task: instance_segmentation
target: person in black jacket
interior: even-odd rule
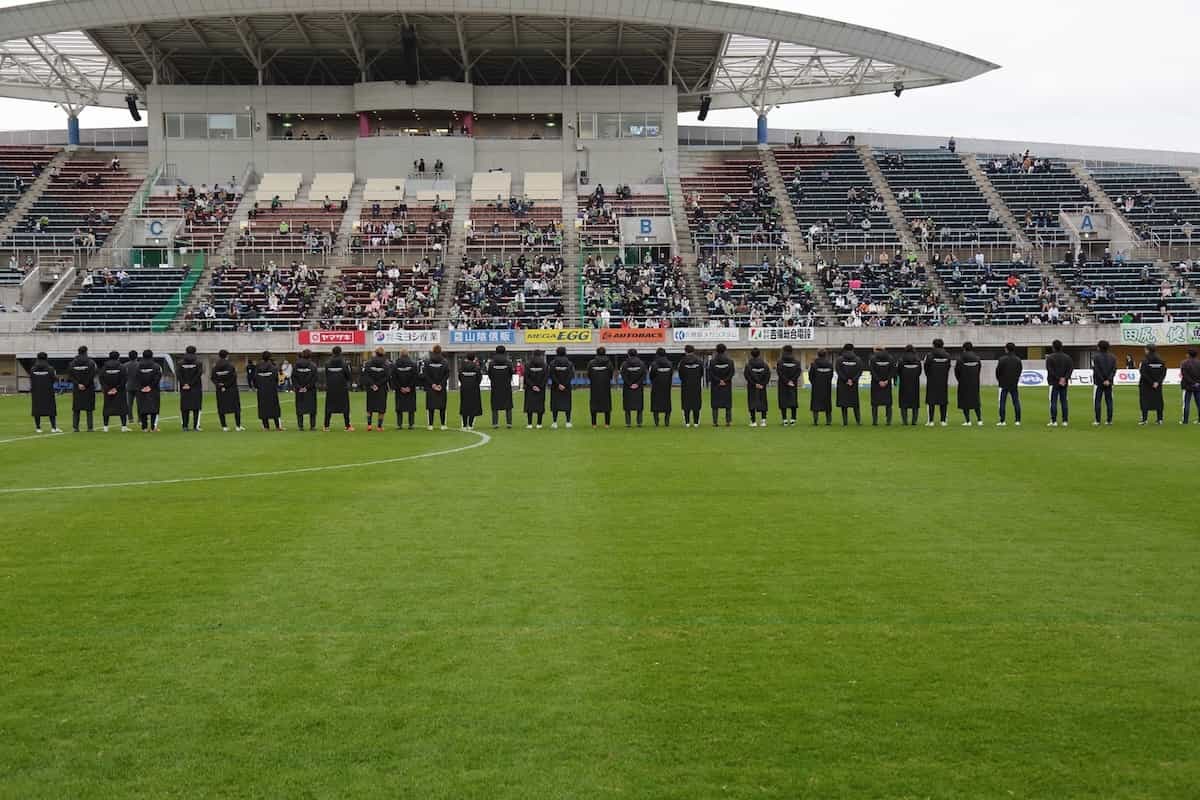
[[[1116,358],[1109,352],[1109,342],[1101,339],[1098,344],[1099,352],[1093,355],[1092,362],[1092,372],[1094,392],[1094,426],[1101,426],[1101,406],[1103,400],[1107,410],[1106,425],[1112,425],[1114,416],[1113,389],[1117,368]]]
[[[551,429],[558,429],[558,417],[561,412],[564,416],[566,428],[572,428],[571,416],[573,400],[572,396],[574,373],[574,368],[569,358],[565,347],[559,345],[554,357],[549,364],[550,408],[552,419]]]
[[[86,345],[78,348],[77,355],[70,364],[68,370],[72,384],[72,408],[73,430],[78,434],[81,412],[85,412],[87,419],[87,429],[90,433],[94,428],[95,392],[95,380],[98,369],[95,361],[90,358]]]
[[[306,349],[301,352],[299,357],[293,366],[292,375],[292,383],[295,396],[295,404],[298,430],[303,431],[306,416],[308,417],[310,430],[316,431],[318,378],[317,366],[312,359],[312,354],[310,350]]]
[[[766,427],[768,410],[768,387],[771,377],[771,368],[762,357],[759,349],[755,348],[750,351],[750,357],[743,370],[743,376],[747,385],[747,401],[751,427]],[[756,416],[761,417],[756,423]]]
[[[451,369],[439,345],[435,345],[428,361],[422,366],[422,382],[426,392],[427,430],[434,430],[435,413],[439,419],[441,429],[446,431],[447,390]]]
[[[677,366],[681,389],[681,408],[683,412],[685,428],[694,426],[698,428],[702,403],[702,394],[704,375],[705,371],[703,361],[696,355],[694,345],[685,345],[684,354]]]
[[[176,368],[180,395],[180,409],[183,431],[189,431],[189,422],[193,431],[200,431],[200,417],[203,396],[202,377],[203,369],[197,355],[196,346],[190,345],[185,348],[185,353]]]
[[[162,369],[155,361],[153,353],[149,348],[143,351],[137,367],[138,383],[137,406],[142,431],[159,432],[158,420],[160,409]]]
[[[610,427],[612,406],[611,385],[613,374],[613,365],[607,356],[605,347],[599,347],[596,352],[596,356],[589,362],[587,370],[590,389],[589,406],[592,427],[596,429],[599,414],[603,414],[605,427]]]
[[[1014,343],[1010,342],[1005,344],[1005,354],[998,360],[996,368],[996,378],[999,389],[999,405],[997,426],[1002,427],[1006,426],[1006,408],[1010,399],[1013,407],[1015,426],[1021,426],[1021,407],[1019,393],[1020,378],[1023,372],[1023,365],[1021,360],[1016,354],[1016,347]]]
[[[538,349],[533,351],[530,359],[526,364],[523,377],[524,394],[523,401],[523,409],[527,422],[526,429],[532,429],[536,420],[537,430],[542,428],[546,405],[547,386],[549,379],[550,370],[542,350]]]
[[[896,377],[899,388],[899,405],[902,423],[906,426],[916,426],[919,421],[920,395],[920,381],[923,369],[921,360],[917,354],[912,344],[907,344],[897,364]]]
[[[499,415],[502,410],[505,415],[505,423],[507,428],[512,428],[513,402],[512,380],[514,368],[503,345],[495,347],[495,353],[487,365],[486,372],[490,382],[490,403],[493,429],[497,429],[499,425]]]
[[[951,368],[951,358],[944,348],[944,342],[941,338],[933,339],[933,348],[926,357],[924,363],[924,370],[926,378],[926,404],[928,413],[926,427],[934,426],[934,412],[936,407],[940,414],[940,423],[943,427],[947,425],[948,403],[948,381]]]
[[[856,424],[861,426],[861,418],[859,388],[859,381],[864,368],[863,362],[854,349],[853,344],[847,343],[837,361],[835,367],[837,378],[837,404],[841,412],[843,426],[848,426],[848,411],[853,410]]]
[[[257,366],[254,373],[257,389],[257,413],[264,430],[270,430],[270,423],[273,423],[276,431],[284,430],[281,421],[281,410],[279,398],[279,371],[270,352],[264,351],[260,362]]]
[[[128,432],[128,412],[124,389],[125,379],[124,370],[120,361],[120,354],[116,351],[111,351],[99,370],[100,387],[103,398],[102,419],[102,431],[108,432],[108,423],[110,418],[115,416],[120,419],[122,432]]]
[[[139,356],[136,350],[130,350],[125,363],[126,385],[125,383],[126,398],[129,414],[131,419],[136,415],[136,400],[138,393],[138,366]]]
[[[1200,360],[1197,356],[1197,348],[1190,348],[1187,352],[1188,357],[1182,362],[1180,367],[1183,410],[1181,424],[1187,425],[1189,421],[1189,414],[1191,406],[1194,402],[1197,409],[1197,424],[1200,424]]]
[[[885,408],[886,423],[889,427],[893,421],[893,384],[896,373],[896,362],[892,355],[882,346],[877,346],[868,362],[868,368],[871,374],[870,397],[871,402],[872,426],[878,426],[880,406]]]
[[[390,365],[386,357],[386,350],[381,346],[376,348],[372,356],[363,366],[361,374],[361,383],[366,395],[367,432],[375,430],[374,422],[377,417],[379,431],[383,431],[386,417],[387,400],[389,395]]]
[[[727,354],[727,349],[725,343],[718,343],[716,347],[716,355],[710,360],[707,371],[710,388],[710,403],[713,423],[714,427],[718,426],[719,411],[724,408],[726,428],[732,425],[732,386],[736,370],[734,363]]]
[[[1139,394],[1141,413],[1141,419],[1138,425],[1146,426],[1150,411],[1156,412],[1156,424],[1160,426],[1163,422],[1164,405],[1163,392],[1163,385],[1167,372],[1167,366],[1157,352],[1155,345],[1147,345],[1146,353],[1140,367]]]
[[[57,376],[55,370],[48,362],[48,355],[44,352],[39,352],[30,370],[30,391],[32,410],[36,433],[42,433],[41,419],[48,416],[52,433],[62,433],[57,427],[57,409],[55,387]]]
[[[831,425],[832,413],[832,386],[834,378],[834,366],[825,349],[818,351],[817,357],[810,366],[808,372],[808,378],[811,386],[810,397],[810,408],[814,426],[818,424],[819,413],[824,413],[826,426]]]
[[[210,373],[210,377],[214,384],[216,396],[218,419],[223,431],[228,432],[227,415],[233,414],[236,431],[243,431],[241,415],[241,406],[237,372],[235,366],[228,360],[229,352],[223,349],[218,352],[218,359]]]
[[[256,378],[256,365],[252,358],[247,360],[246,373],[247,384],[250,391],[256,391],[258,386]]]
[[[1050,418],[1049,427],[1057,427],[1058,410],[1060,405],[1062,410],[1062,425],[1066,428],[1069,424],[1069,410],[1068,399],[1070,380],[1074,367],[1073,361],[1070,356],[1063,351],[1063,346],[1061,340],[1053,340],[1052,345],[1052,351],[1045,361],[1048,381],[1050,386]]]
[[[777,400],[781,413],[783,426],[794,426],[796,422],[796,416],[798,405],[799,388],[802,381],[803,369],[800,363],[795,357],[792,345],[788,344],[783,347],[781,356],[776,366],[777,382]]]
[[[672,411],[672,392],[675,369],[671,363],[664,348],[658,348],[649,369],[649,380],[651,387],[651,395],[650,402],[652,415],[655,426],[659,426],[661,416],[665,427],[669,427]]]
[[[336,345],[332,350],[331,358],[327,361],[324,368],[325,378],[325,405],[323,431],[329,431],[332,417],[335,413],[340,413],[343,417],[345,431],[352,432],[349,392],[352,381],[352,370],[342,357],[342,348]]]
[[[460,415],[462,430],[473,430],[476,419],[482,415],[482,402],[481,387],[484,373],[475,353],[469,352],[464,355],[458,371]],[[495,417],[496,408],[492,408]]]
[[[982,362],[974,350],[971,342],[964,342],[963,351],[954,366],[954,372],[957,383],[957,403],[964,416],[963,426],[971,426],[971,411],[975,412],[977,426],[982,426],[980,386],[981,382]]]
[[[622,405],[624,413],[626,428],[631,427],[632,416],[636,414],[637,427],[641,427],[643,423],[644,401],[644,391],[647,373],[646,365],[640,358],[636,349],[630,349],[620,369],[620,375],[622,387]]]
[[[393,362],[391,372],[391,384],[396,393],[395,402],[398,430],[404,427],[403,415],[407,414],[407,426],[409,430],[413,430],[416,407],[417,389],[420,379],[418,366],[411,358],[407,350],[401,350],[397,359]]]

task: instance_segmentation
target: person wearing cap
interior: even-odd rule
[[[940,413],[940,426],[947,427],[947,421],[949,398],[948,380],[952,366],[950,357],[941,338],[935,338],[932,343],[933,347],[924,360],[924,371],[926,379],[926,387],[927,427],[933,427],[935,423],[935,409]]]
[[[227,415],[233,415],[236,431],[243,431],[237,369],[229,360],[229,354],[227,350],[223,349],[218,352],[218,359],[210,373],[210,378],[214,385],[217,402],[218,419],[223,431],[228,432]]]
[[[101,391],[103,396],[102,419],[102,431],[108,432],[110,418],[115,417],[119,418],[122,432],[128,432],[128,408],[124,389],[125,375],[119,352],[114,350],[108,354],[108,358],[101,366],[99,372]]]
[[[395,402],[397,429],[404,429],[404,416],[407,415],[407,430],[413,430],[417,401],[417,390],[420,378],[418,365],[412,359],[407,350],[401,350],[397,359],[392,363],[391,378],[391,385],[395,393]]]
[[[269,430],[272,422],[276,431],[284,430],[281,421],[281,412],[279,396],[279,372],[272,355],[269,351],[264,351],[254,373],[257,391],[257,406],[258,416],[264,430]]]
[[[68,369],[72,385],[72,417],[73,431],[78,434],[81,414],[86,412],[87,429],[90,433],[94,428],[95,392],[95,380],[98,369],[95,361],[89,358],[87,346],[80,346]]]
[[[771,368],[762,357],[759,348],[753,348],[750,353],[750,357],[743,370],[743,376],[747,385],[747,401],[751,427],[766,427],[768,410],[768,387],[771,377]]]
[[[381,346],[375,349],[373,355],[362,367],[361,382],[366,394],[367,431],[376,430],[373,421],[377,417],[379,431],[383,432],[389,392],[390,365],[386,357],[386,350]]]
[[[964,416],[964,427],[971,426],[971,411],[975,413],[977,426],[983,426],[981,414],[981,395],[980,386],[981,382],[982,362],[973,349],[973,344],[968,341],[963,344],[962,352],[954,365],[954,372],[957,384],[957,403]]]
[[[885,420],[888,427],[893,423],[893,386],[897,368],[895,359],[882,345],[876,345],[867,366],[871,374],[870,394],[872,425],[879,426],[879,410],[882,406],[885,410]]]
[[[1141,416],[1140,425],[1147,425],[1150,412],[1156,412],[1156,425],[1162,425],[1164,409],[1163,386],[1167,372],[1167,366],[1158,353],[1155,345],[1146,345],[1145,355],[1140,366],[1139,393]]]
[[[178,363],[176,370],[179,385],[180,401],[180,411],[183,431],[188,431],[190,422],[192,431],[200,431],[200,419],[203,397],[202,377],[203,369],[197,355],[197,349],[193,344],[185,348],[185,353]]]
[[[1102,422],[1101,412],[1102,408],[1102,401],[1107,407],[1106,425],[1112,425],[1114,413],[1113,390],[1117,369],[1117,359],[1109,352],[1110,344],[1105,340],[1099,340],[1098,345],[1099,352],[1095,353],[1092,358],[1092,378],[1094,397],[1094,426],[1100,426]]]
[[[507,354],[506,349],[502,344],[495,348],[495,353],[487,365],[486,372],[490,382],[490,404],[493,429],[499,428],[499,415],[502,410],[505,415],[505,423],[507,428],[512,428],[513,399],[512,382],[514,367]]]
[[[36,433],[42,433],[42,417],[48,417],[51,433],[61,433],[57,426],[57,407],[55,389],[57,377],[55,370],[49,363],[46,352],[39,352],[30,370],[30,392],[32,411]]]
[[[702,359],[696,355],[694,345],[685,345],[683,356],[679,362],[677,368],[681,390],[681,407],[684,417],[684,427],[700,428],[700,415],[702,407],[702,393],[705,369]]]
[[[527,420],[526,429],[533,429],[536,420],[537,430],[542,428],[546,405],[547,384],[549,379],[549,368],[542,350],[535,349],[525,367],[523,378],[524,393],[523,402],[523,410]]]
[[[587,371],[589,383],[589,407],[592,428],[596,428],[599,416],[604,415],[604,424],[607,429],[611,424],[612,401],[611,386],[613,375],[613,365],[607,355],[605,347],[598,347],[594,358],[589,362]]]
[[[661,416],[664,427],[669,427],[672,410],[672,392],[675,370],[668,357],[665,348],[656,349],[655,357],[649,367],[648,379],[651,387],[650,408],[655,427],[659,426]]]
[[[304,431],[305,416],[309,418],[309,430],[317,430],[317,388],[318,378],[317,367],[312,358],[311,350],[305,349],[300,354],[292,369],[292,384],[295,397],[295,406],[298,430]]]
[[[566,428],[572,428],[571,418],[573,401],[572,393],[574,374],[574,368],[569,358],[565,347],[560,346],[556,348],[555,357],[548,363],[550,394],[550,408],[552,419],[551,429],[558,429],[558,417],[561,412],[564,416]]]
[[[856,424],[861,426],[861,413],[859,389],[859,383],[864,367],[862,360],[855,351],[853,344],[847,343],[844,347],[835,365],[835,370],[837,377],[837,389],[836,393],[837,405],[840,410],[844,427],[848,425],[848,412],[853,410]]]
[[[783,426],[794,426],[796,422],[799,392],[803,376],[803,368],[794,353],[794,348],[789,344],[785,344],[782,349],[782,354],[776,366],[777,382],[777,401],[781,413]]]
[[[1197,409],[1197,424],[1200,424],[1200,360],[1197,356],[1197,348],[1188,348],[1186,359],[1182,362],[1180,367],[1183,408],[1181,424],[1187,425],[1189,421],[1189,414],[1191,406],[1194,402]]]
[[[324,368],[326,385],[323,430],[327,432],[330,430],[330,423],[334,414],[341,414],[343,418],[344,430],[351,433],[354,429],[351,423],[349,394],[353,376],[351,368],[344,360],[341,346],[335,346],[332,350],[331,357],[326,363]]]
[[[1068,402],[1070,381],[1074,367],[1073,359],[1063,351],[1063,345],[1061,341],[1055,339],[1052,343],[1052,351],[1045,360],[1048,381],[1050,386],[1050,418],[1049,427],[1058,427],[1058,412],[1061,405],[1062,417],[1062,426],[1066,428],[1069,424],[1069,407]]]
[[[822,349],[817,352],[817,357],[810,366],[808,372],[808,379],[811,387],[810,394],[810,409],[814,426],[818,425],[819,415],[824,412],[826,426],[832,425],[833,383],[835,372],[835,367],[826,350]]]
[[[427,414],[427,430],[434,430],[435,415],[440,418],[440,430],[447,430],[446,421],[448,386],[451,370],[440,345],[434,345],[430,358],[424,365],[422,371],[422,382],[426,391],[425,407]]]
[[[1013,408],[1015,426],[1021,426],[1021,406],[1019,392],[1020,379],[1023,372],[1023,365],[1021,360],[1016,354],[1016,347],[1014,343],[1010,342],[1005,344],[1005,354],[998,360],[996,368],[996,378],[999,389],[999,407],[998,411],[999,419],[997,426],[1002,427],[1006,426],[1006,413],[1009,399]]]
[[[732,423],[732,386],[736,370],[735,364],[727,354],[727,349],[725,343],[718,343],[716,347],[716,353],[710,361],[708,366],[707,373],[710,389],[710,403],[713,427],[718,427],[719,411],[724,410],[725,426],[730,427]]]
[[[138,383],[137,404],[140,425],[143,432],[150,431],[159,432],[158,421],[160,410],[162,370],[155,360],[151,349],[145,349],[138,363],[137,372]]]

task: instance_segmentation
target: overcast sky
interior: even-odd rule
[[[857,130],[1200,151],[1200,81],[1195,66],[1197,32],[1200,28],[1200,0],[1005,0],[999,4],[960,0],[860,0],[831,7],[828,3],[763,0],[749,4],[820,15],[891,31],[960,50],[1001,65],[1001,69],[964,83],[907,92],[899,99],[888,94],[794,105],[775,110],[770,117],[772,128],[822,128]],[[49,104],[0,99],[0,130],[66,127],[63,113]],[[125,110],[88,109],[81,118],[84,128],[134,124]],[[710,113],[709,124],[753,126],[752,111]],[[11,0],[0,0],[0,6],[18,5]]]

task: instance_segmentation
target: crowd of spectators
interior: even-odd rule
[[[81,279],[80,286],[83,292],[103,291],[108,292],[118,291],[127,288],[131,282],[131,276],[129,272],[121,267],[116,269],[86,269]]]
[[[814,288],[810,280],[803,275],[799,262],[788,256],[780,256],[773,262],[765,258],[760,264],[744,265],[730,258],[710,257],[699,260],[698,269],[700,282],[710,319],[727,326],[790,326],[794,325],[811,326],[825,324],[816,314]]]
[[[1041,158],[1033,156],[1027,149],[1023,154],[1011,153],[1006,158],[997,156],[989,160],[985,165],[986,171],[990,173],[1022,173],[1026,174],[1043,173],[1048,173],[1052,171],[1052,161],[1048,158]]]
[[[721,247],[737,247],[749,244],[781,246],[787,244],[786,235],[779,222],[781,212],[761,163],[753,162],[746,165],[746,171],[750,186],[747,194],[735,196],[727,192],[723,194],[718,208],[714,212],[707,209],[700,194],[696,192],[685,198],[694,233],[702,245],[713,245]]]
[[[449,327],[457,329],[484,328],[540,328],[551,329],[564,327],[565,310],[562,301],[564,286],[564,262],[560,256],[521,253],[516,256],[501,260],[464,258],[454,290],[452,303],[449,312]]]
[[[931,279],[924,264],[913,254],[906,258],[899,251],[890,254],[884,250],[876,261],[868,253],[858,265],[840,265],[821,262],[817,265],[818,278],[825,288],[843,327],[896,327],[918,325],[941,325],[950,323],[948,309]]]
[[[593,327],[658,327],[685,326],[690,322],[692,311],[687,295],[682,260],[677,256],[665,262],[658,262],[647,256],[641,264],[625,264],[619,256],[606,263],[602,255],[588,256],[583,272],[583,299],[585,320]]]
[[[380,258],[373,269],[345,269],[327,292],[320,309],[321,327],[325,329],[395,329],[433,326],[443,270],[443,264],[424,258],[409,267],[402,267],[394,260],[387,262]]]
[[[207,295],[201,301],[197,312],[186,312],[185,327],[192,330],[231,329],[242,332],[271,330],[273,321],[278,323],[285,312],[292,323],[307,316],[316,299],[316,293],[322,278],[322,271],[295,259],[284,269],[272,261],[257,267],[236,268],[226,256],[213,271]]]

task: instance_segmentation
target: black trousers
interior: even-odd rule
[[[940,412],[940,422],[947,422],[948,407],[948,403],[940,403],[938,404],[930,404],[927,406],[928,410],[928,422],[934,422],[934,411],[936,407]]]
[[[298,429],[303,430],[305,418],[307,416],[309,420],[309,427],[315,430],[317,426],[317,415],[315,411],[305,414],[297,411],[297,423]]]
[[[879,409],[882,408],[886,410],[886,424],[891,425],[893,421],[893,407],[890,405],[877,405],[873,404],[871,408],[872,414],[872,425],[878,425],[879,417]]]
[[[326,410],[324,417],[324,423],[323,427],[328,428],[333,416],[333,412]],[[342,413],[345,428],[351,427],[350,411],[346,411]]]
[[[398,411],[396,413],[397,427],[404,427],[404,416],[407,415],[407,424],[410,429],[414,427],[415,411]]]
[[[57,428],[56,419],[56,415],[49,415],[48,417],[51,429]],[[35,428],[40,430],[42,426],[41,425],[42,416],[38,415],[34,415],[35,424]]]
[[[72,414],[73,418],[73,429],[78,432],[82,413],[86,414],[87,428],[89,431],[93,430],[94,422],[94,411],[90,410],[83,411],[77,410],[73,410]]]
[[[511,427],[512,423],[513,412],[511,408],[503,410],[505,417],[506,426]],[[498,427],[500,411],[499,409],[493,409],[491,413],[493,427]]]
[[[242,419],[241,410],[239,409],[232,412],[234,417],[235,427],[242,427]],[[227,415],[223,412],[218,412],[219,422],[222,428],[227,428]]]
[[[712,420],[714,426],[718,425],[719,412],[723,409],[716,407],[712,407]],[[732,420],[732,411],[731,407],[725,407],[724,410],[725,421],[726,425],[730,425]]]
[[[611,424],[611,412],[596,412],[594,410],[591,414],[591,423],[594,428],[597,424],[598,416],[603,415],[605,425],[608,426]]]

